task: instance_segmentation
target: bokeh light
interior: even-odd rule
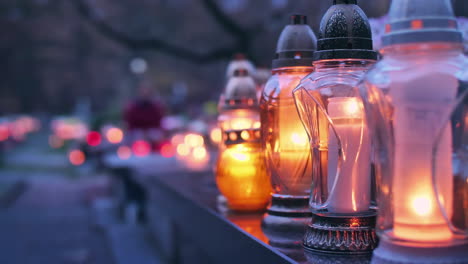
[[[165,143],[161,146],[160,151],[160,153],[163,157],[168,158],[173,157],[175,155],[175,151],[173,146],[169,143]]]
[[[2,125],[4,124],[0,125],[0,141],[3,141],[8,140],[10,134],[9,129],[7,125]]]
[[[216,127],[217,128],[213,128],[210,133],[210,138],[213,144],[219,144],[221,142],[222,138],[222,133],[220,128]]]
[[[130,158],[132,154],[132,151],[130,147],[126,146],[120,146],[117,150],[117,154],[120,159],[125,160]]]
[[[108,129],[106,133],[106,137],[109,142],[113,144],[117,144],[121,142],[122,142],[124,136],[123,131],[119,128],[113,127],[109,129]]]
[[[102,139],[100,133],[96,131],[93,131],[89,132],[86,138],[88,145],[93,146],[97,146],[101,144]]]
[[[198,147],[194,148],[193,153],[193,157],[197,160],[202,160],[206,158],[207,154],[206,148],[202,146],[200,147]]]
[[[150,154],[151,150],[151,147],[149,143],[143,140],[137,140],[139,141],[135,141],[132,146],[132,150],[135,156],[140,157],[146,156]]]
[[[189,146],[194,148],[196,147],[203,146],[204,142],[203,136],[196,134],[187,134],[184,139],[184,143]]]
[[[187,145],[183,144],[179,144],[177,147],[177,154],[183,157],[184,157],[190,154],[190,149]]]
[[[69,154],[69,159],[70,163],[76,166],[78,166],[82,165],[85,161],[86,159],[84,154],[83,151],[79,150],[72,150]]]

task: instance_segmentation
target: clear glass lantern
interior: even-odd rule
[[[371,187],[370,161],[371,147],[362,104],[356,84],[375,61],[373,60],[338,59],[314,62],[315,72],[306,78],[297,88],[294,92],[299,113],[304,123],[311,142],[313,176],[312,191],[310,203],[313,212],[332,216],[364,214],[369,212],[375,204],[371,195]]]
[[[216,167],[216,182],[221,193],[226,197],[229,208],[236,211],[255,211],[264,209],[268,203],[271,189],[269,180],[266,170],[263,151],[261,147],[260,121],[258,101],[256,95],[256,87],[253,79],[249,76],[245,70],[238,69],[228,81],[225,91],[221,97],[219,105],[220,113],[218,120],[223,135],[223,139],[220,145],[220,151]]]
[[[370,257],[372,250],[376,247],[375,222],[376,217],[374,196],[372,192],[374,184],[371,172],[371,145],[362,102],[357,85],[359,81],[377,60],[377,54],[372,48],[372,34],[365,14],[354,1],[334,1],[322,19],[317,50],[314,55],[314,63],[315,71],[302,80],[293,93],[299,115],[309,137],[312,160],[312,185],[309,205],[312,212],[312,218],[304,237],[304,246],[308,251],[351,254],[361,254]],[[318,262],[314,255],[307,255],[311,262]]]
[[[272,185],[271,201],[262,220],[262,230],[268,236],[270,244],[283,253],[296,259],[304,258],[302,247],[302,238],[306,227],[310,220],[311,215],[308,204],[312,179],[311,174],[311,162],[309,142],[306,132],[297,113],[292,95],[292,91],[303,78],[313,71],[312,58],[317,42],[315,35],[307,22],[307,17],[303,15],[291,15],[289,24],[284,27],[278,39],[275,58],[272,63],[272,74],[262,92],[260,101],[262,129],[262,140],[268,171]]]
[[[269,79],[264,89],[260,100],[262,127],[262,139],[269,173],[271,178],[273,190],[272,194],[273,198],[270,208],[277,213],[284,213],[291,212],[297,215],[299,211],[310,214],[306,205],[310,192],[311,178],[310,149],[307,135],[297,113],[292,95],[292,91],[304,77],[313,71],[312,60],[313,53],[316,49],[316,36],[307,24],[307,17],[302,15],[292,15],[289,24],[282,31],[277,44],[276,57],[273,61],[272,75]],[[290,199],[288,208],[282,209],[274,202],[279,199],[285,202]]]
[[[262,130],[264,141],[265,152],[272,183],[273,191],[273,195],[291,197],[296,197],[308,199],[310,194],[310,187],[312,182],[311,171],[311,162],[309,141],[306,132],[298,115],[292,95],[292,90],[299,84],[300,80],[313,71],[313,67],[312,66],[290,67],[277,68],[273,70],[273,76],[266,85],[261,97]]]
[[[374,145],[376,168],[379,185],[379,213],[377,227],[381,243],[374,253],[374,263],[468,263],[468,181],[468,138],[467,123],[468,109],[467,62],[451,6],[450,1],[425,1],[415,0],[410,2],[394,1],[390,13],[390,20],[383,41],[383,59],[368,74],[361,83],[360,88]]]

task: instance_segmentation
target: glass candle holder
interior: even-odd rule
[[[216,167],[216,181],[219,189],[222,194],[227,199],[227,203],[230,209],[236,211],[256,211],[265,209],[268,203],[271,189],[264,158],[264,153],[261,146],[260,121],[258,101],[256,97],[256,88],[253,80],[244,70],[236,70],[235,74],[228,82],[225,91],[221,97],[219,106],[220,108],[220,114],[218,119],[222,134],[223,139],[220,145],[220,151]]]
[[[468,196],[467,180],[468,167],[467,98],[467,62],[450,1],[415,1],[394,1],[391,8],[389,22],[383,41],[383,60],[374,67],[363,80],[360,87],[376,153],[376,169],[379,186],[379,213],[377,225],[381,242],[374,253],[373,263],[468,263],[468,229],[467,220]]]
[[[261,102],[262,138],[267,166],[272,185],[271,202],[262,222],[262,228],[270,240],[270,244],[288,256],[295,256],[302,255],[302,239],[307,225],[310,221],[311,214],[308,205],[312,175],[311,155],[308,137],[306,132],[297,113],[292,95],[292,91],[304,76],[312,71],[313,67],[286,67],[273,70],[273,74],[262,93]]]
[[[362,92],[365,99],[368,116],[374,136],[377,158],[377,176],[380,180],[379,205],[380,211],[378,220],[379,234],[384,243],[413,247],[438,248],[450,247],[460,244],[468,245],[466,238],[466,214],[467,193],[466,170],[468,162],[466,158],[467,144],[466,117],[467,113],[466,80],[467,75],[463,73],[467,64],[461,50],[461,45],[443,44],[408,44],[398,48],[386,48],[385,58],[367,77],[362,85]]]
[[[361,100],[356,85],[360,79],[375,61],[349,59],[347,60],[331,60],[314,62],[315,72],[309,76],[295,89],[294,94],[299,114],[309,135],[312,154],[312,173],[313,179],[310,206],[313,214],[312,222],[307,231],[304,242],[306,246],[313,250],[340,251],[346,252],[371,251],[376,243],[373,231],[375,220],[375,203],[374,198],[371,194],[372,187],[371,170],[371,148],[368,129],[366,123]],[[329,235],[331,226],[335,233],[343,232],[351,234],[361,233],[356,240],[343,241],[339,240],[321,245],[321,240],[325,240]],[[362,227],[356,231],[353,227]],[[345,230],[338,226],[346,226]]]
[[[282,198],[299,199],[304,199],[308,200],[310,193],[310,188],[312,181],[311,173],[312,171],[309,142],[308,137],[297,112],[292,94],[292,90],[299,84],[300,80],[313,71],[313,66],[287,67],[273,70],[273,76],[266,85],[261,100],[262,128],[263,140],[267,162],[271,178],[273,190],[272,195]]]
[[[265,154],[268,172],[272,183],[272,199],[262,222],[263,231],[269,238],[270,244],[286,255],[296,257],[303,256],[302,247],[302,238],[311,215],[308,205],[311,181],[311,163],[309,141],[307,135],[296,110],[292,94],[292,90],[299,84],[300,80],[313,71],[312,60],[313,53],[316,49],[316,36],[307,24],[307,17],[302,15],[291,15],[289,24],[285,26],[278,40],[275,58],[272,63],[273,68],[272,75],[263,89],[260,101],[262,128],[262,141]]]
[[[354,1],[333,1],[333,4],[325,14],[321,23],[317,50],[314,55],[314,63],[315,71],[306,77],[293,92],[298,112],[309,137],[312,160],[312,185],[310,199],[310,206],[312,213],[312,219],[305,233],[303,244],[307,252],[322,252],[348,254],[360,254],[370,256],[377,243],[375,232],[375,200],[372,194],[373,184],[371,173],[371,147],[362,102],[356,85],[377,59],[377,53],[373,51],[370,26],[364,13]],[[309,260],[314,261],[318,260],[310,253]]]
[[[312,176],[311,153],[307,134],[297,113],[292,95],[292,91],[302,78],[313,70],[312,66],[303,66],[299,67],[285,67],[274,69],[273,74],[262,93],[261,104],[261,112],[263,143],[268,170],[272,185],[272,196],[271,203],[264,217],[262,225],[264,231],[275,245],[283,245],[282,248],[291,248],[293,244],[300,249],[305,228],[310,220],[311,215],[308,205]],[[290,251],[282,250],[288,254]]]

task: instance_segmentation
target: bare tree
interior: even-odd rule
[[[255,28],[245,28],[239,25],[224,12],[215,0],[200,0],[207,11],[225,30],[228,33],[235,39],[234,43],[228,47],[216,48],[206,52],[199,52],[195,51],[190,47],[179,46],[169,43],[163,38],[154,37],[148,38],[134,38],[116,29],[105,21],[99,18],[93,12],[93,7],[85,0],[73,0],[80,15],[95,27],[97,31],[110,38],[120,43],[129,49],[138,50],[157,50],[179,58],[188,60],[199,63],[211,62],[217,60],[230,58],[236,53],[241,52],[246,54],[255,61],[255,56],[252,50],[251,45],[256,35],[262,31],[262,27],[258,26]]]

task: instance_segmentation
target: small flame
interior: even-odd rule
[[[291,136],[291,140],[295,145],[302,146],[306,146],[307,142],[307,136],[303,135],[301,135],[298,133],[292,133]]]
[[[359,104],[357,100],[350,100],[346,102],[346,106],[345,107],[346,111],[350,116],[355,115],[359,113],[360,108]]]
[[[231,120],[230,124],[232,129],[236,130],[249,129],[252,127],[252,120],[248,118],[235,118]]]
[[[415,213],[420,216],[428,216],[431,212],[433,210],[432,205],[431,199],[429,197],[425,196],[418,196],[413,199],[411,205],[412,208]]]

